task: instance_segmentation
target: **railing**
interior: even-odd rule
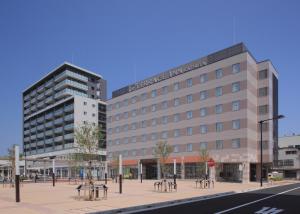
[[[58,109],[60,110],[56,110],[54,113],[54,116],[59,116],[63,114],[63,109]]]
[[[49,130],[45,132],[45,135],[48,136],[52,136],[53,135],[53,131],[51,130]]]
[[[52,86],[54,82],[52,78],[51,80],[48,81],[45,85],[46,88],[48,88]]]
[[[53,113],[49,113],[45,115],[45,119],[48,120],[53,118]]]
[[[57,128],[54,130],[55,135],[56,134],[61,133],[63,130],[63,128],[61,127]]]
[[[47,96],[53,93],[53,89],[51,89],[53,88],[49,89],[46,91],[45,92],[45,96]]]
[[[55,120],[54,123],[56,125],[58,125],[62,123],[63,121],[63,119],[61,118],[59,118]]]
[[[66,106],[64,109],[65,112],[70,112],[74,110],[74,108],[73,104]]]
[[[37,138],[40,139],[44,137],[44,133],[39,133],[41,134],[37,134]]]
[[[66,125],[64,128],[64,130],[69,131],[74,129],[74,124],[68,124],[70,125]]]
[[[63,137],[61,136],[56,137],[54,138],[54,142],[59,142],[63,140]]]
[[[53,122],[52,121],[45,124],[46,129],[47,128],[49,128],[53,126]]]
[[[53,138],[52,138],[45,140],[45,144],[52,144],[54,142]]]
[[[64,139],[66,140],[70,140],[74,138],[74,134],[72,133],[70,134],[64,135]]]
[[[64,117],[65,122],[66,121],[69,121],[74,119],[73,114],[70,114]]]

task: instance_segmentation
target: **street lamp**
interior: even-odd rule
[[[260,127],[260,148],[261,152],[260,163],[260,185],[262,188],[263,178],[262,180],[263,168],[263,147],[262,143],[263,139],[262,134],[262,127],[263,123],[271,120],[278,120],[284,118],[284,115],[278,115],[276,116],[268,119],[262,120],[259,121]]]

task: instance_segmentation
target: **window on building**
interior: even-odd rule
[[[110,123],[112,122],[112,116],[110,116],[107,118],[107,122]]]
[[[131,137],[131,143],[136,143],[137,141],[137,140],[136,136],[132,136],[134,137]]]
[[[232,93],[240,91],[240,82],[234,82],[236,83],[232,83]]]
[[[137,128],[137,123],[136,122],[131,124],[131,128],[132,130],[136,130]]]
[[[207,114],[207,108],[205,107],[201,108],[200,109],[200,115],[201,117],[205,117]]]
[[[127,119],[129,117],[129,113],[128,112],[124,112],[123,115],[124,119]]]
[[[216,79],[219,79],[223,77],[223,70],[221,69],[217,69],[215,72]]]
[[[154,103],[151,107],[151,111],[154,112],[157,110],[157,105],[155,104]]]
[[[137,96],[135,96],[131,98],[131,102],[132,104],[137,102]]]
[[[286,151],[285,154],[288,155],[293,155],[297,154],[297,151],[295,150],[289,150],[291,151]]]
[[[192,152],[193,150],[193,146],[190,142],[188,145],[187,143],[187,152]]]
[[[180,99],[179,98],[175,98],[174,101],[174,105],[175,107],[180,105]]]
[[[186,131],[187,129],[187,136],[189,136],[193,135],[193,128],[191,127],[187,127]]]
[[[262,70],[258,72],[259,74],[259,80],[265,79],[268,78],[268,70],[266,69],[264,70]]]
[[[115,104],[115,108],[118,109],[120,108],[120,102],[118,102]]]
[[[193,83],[193,82],[192,78],[190,78],[186,80],[186,83],[187,87],[192,87]]]
[[[147,140],[147,135],[145,134],[144,133],[141,137],[142,142],[146,142]]]
[[[262,126],[262,131],[264,132],[268,131],[269,127],[269,124],[268,126],[269,123],[263,123]],[[260,124],[258,124],[258,130],[260,130]]]
[[[111,135],[113,131],[112,128],[109,128],[108,130],[108,134]]]
[[[168,122],[168,116],[163,116],[162,119],[162,124],[167,124]]]
[[[204,100],[208,98],[208,91],[204,90],[206,91],[201,91],[200,94],[200,100]]]
[[[151,140],[157,140],[157,133],[152,133],[151,136]]]
[[[137,151],[136,150],[132,150],[131,152],[133,157],[137,155]]]
[[[167,109],[168,107],[168,102],[167,101],[163,101],[162,104],[162,109]]]
[[[174,132],[174,136],[175,138],[180,137],[180,129],[175,129]]]
[[[84,115],[87,115],[87,113],[88,112],[84,111]]]
[[[141,96],[141,100],[143,101],[147,99],[147,93],[142,93]]]
[[[134,110],[133,109],[131,113],[132,117],[138,116],[137,115],[137,110],[135,109]]]
[[[161,138],[163,139],[167,139],[168,137],[168,131],[163,131],[161,134]]]
[[[168,93],[168,86],[164,86],[162,89],[162,94],[164,95]]]
[[[174,91],[178,91],[180,89],[180,85],[178,81],[177,83],[174,83],[173,88]]]
[[[128,123],[127,125],[126,123],[123,127],[123,131],[126,131],[124,132],[128,131],[129,127]]]
[[[240,148],[240,139],[238,138],[236,139],[232,139],[232,148],[237,149],[235,148]]]
[[[268,94],[268,87],[262,87],[264,88],[259,88],[258,96],[261,97],[269,95]]]
[[[87,102],[83,102],[84,105],[87,105]]]
[[[187,103],[192,103],[193,101],[193,97],[190,93],[190,95],[187,95],[186,98],[187,99]]]
[[[232,104],[232,111],[236,111],[240,110],[240,102],[238,99],[237,101],[233,101]]]
[[[111,104],[107,106],[107,110],[110,111],[112,110],[112,104]]]
[[[263,106],[259,106],[259,114],[262,115],[269,113],[268,112],[268,105],[261,105]]]
[[[174,122],[179,122],[180,120],[180,114],[174,114]]]
[[[215,96],[222,96],[223,92],[222,87],[219,87],[215,88]]]
[[[123,102],[123,106],[128,106],[129,102],[128,98],[127,100],[126,98]]]
[[[92,113],[92,117],[95,117],[95,113]]]
[[[203,150],[207,150],[208,146],[208,143],[206,142],[200,142],[200,149]]]
[[[129,138],[124,138],[123,142],[124,144],[128,144],[129,142]]]
[[[119,145],[120,143],[120,139],[116,139],[115,141],[115,145]]]
[[[215,113],[218,114],[222,113],[223,111],[223,105],[221,104],[219,104],[215,106]]]
[[[178,153],[179,151],[179,146],[178,145],[174,145],[173,147],[173,151],[174,153]]]
[[[154,126],[158,125],[157,124],[157,119],[155,118],[154,117],[151,121],[151,125]]]
[[[141,112],[142,114],[146,114],[147,112],[147,108],[146,107],[142,107]]]
[[[216,125],[216,132],[222,132],[223,130],[223,123],[221,122],[217,122]]]
[[[108,140],[107,143],[109,146],[112,146],[113,142],[112,144],[112,140]]]
[[[208,131],[208,129],[207,125],[200,125],[200,133],[202,134],[206,134]]]
[[[157,96],[157,90],[152,90],[151,93],[151,97],[153,98]]]
[[[240,120],[239,119],[237,120],[233,120],[232,123],[232,129],[240,129]]]
[[[240,72],[240,63],[239,63],[232,65],[232,73],[235,74]]]
[[[141,124],[142,128],[146,128],[147,126],[147,121],[145,120],[141,122],[142,126]]]
[[[92,107],[95,108],[95,104],[92,104]]]
[[[208,81],[208,76],[206,72],[205,74],[201,74],[200,77],[200,83],[204,83]]]
[[[115,132],[118,133],[120,132],[120,127],[118,125],[115,129]]]
[[[120,120],[120,114],[116,114],[115,119],[116,121]]]
[[[216,149],[223,149],[223,140],[216,140]]]
[[[193,112],[192,111],[188,111],[187,113],[186,111],[186,119],[192,119],[193,117]]]

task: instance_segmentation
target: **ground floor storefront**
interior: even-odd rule
[[[207,162],[193,161],[186,161],[183,159],[176,159],[176,161],[168,161],[165,165],[164,171],[165,175],[163,175],[161,164],[155,159],[142,159],[140,160],[132,161],[128,162],[124,161],[123,164],[123,174],[124,178],[135,179],[140,178],[141,174],[143,177],[143,179],[159,179],[163,177],[170,178],[174,178],[174,168],[176,168],[176,177],[179,179],[194,179],[204,177],[209,177],[215,179],[216,181],[229,182],[240,182],[259,181],[261,172],[259,163],[239,162],[234,163],[226,162],[215,162],[214,166],[209,166]],[[262,176],[265,181],[268,174],[271,170],[271,163],[263,164]],[[118,175],[118,168],[116,168],[111,170],[110,172],[113,177]]]

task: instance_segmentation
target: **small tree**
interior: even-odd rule
[[[88,184],[90,185],[94,185],[92,174],[92,161],[95,157],[95,156],[98,152],[101,145],[99,144],[104,141],[103,140],[103,135],[100,128],[98,126],[91,124],[85,124],[77,128],[75,128],[75,139],[78,146],[79,152],[84,155],[84,161],[88,161],[88,169],[87,174]],[[92,191],[89,191],[89,199],[92,200]]]
[[[199,174],[206,174],[207,166],[206,162],[209,160],[209,154],[207,150],[208,149],[200,149],[199,152],[199,164],[200,168],[199,172],[200,170]]]
[[[160,164],[161,171],[164,179],[165,179],[166,171],[166,162],[168,158],[173,151],[173,147],[170,145],[168,145],[167,141],[159,141],[156,145],[155,150],[154,148],[154,153],[155,157],[159,160]]]

